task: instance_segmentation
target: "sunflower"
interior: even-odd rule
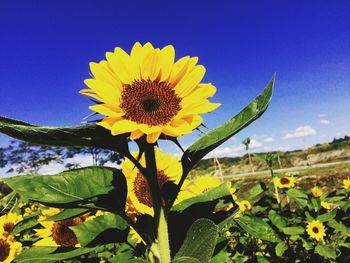
[[[41,221],[46,220],[46,219],[59,213],[62,211],[61,209],[57,208],[50,207],[50,208],[45,209],[41,211],[41,216],[39,217],[39,221]]]
[[[315,188],[314,186],[311,190],[311,194],[312,192],[313,197],[317,198],[320,197],[323,193],[321,189],[315,186]]]
[[[10,236],[6,239],[0,239],[0,262],[5,263],[9,263],[13,261],[15,257],[19,254],[22,249],[22,245],[20,242],[16,242],[12,236]]]
[[[130,235],[131,240],[138,244],[139,243],[143,242],[141,243],[146,244],[144,240],[142,238],[133,227],[130,227],[129,235]]]
[[[325,230],[324,224],[317,220],[312,220],[314,221],[309,222],[307,226],[307,232],[311,238],[313,238],[317,240],[318,241],[323,240],[324,236],[326,235]]]
[[[350,179],[348,178],[346,179],[344,179],[343,182],[343,188],[348,189],[350,189]]]
[[[129,210],[132,209],[139,214],[148,214],[153,216],[153,207],[151,195],[148,183],[146,179],[134,165],[130,160],[127,160],[122,163],[122,170],[127,180],[128,196],[130,204],[128,204]],[[155,153],[158,179],[158,183],[160,188],[161,189],[165,183],[170,182],[177,184],[181,178],[182,172],[182,165],[177,157],[172,157],[169,153],[163,155],[160,149],[156,149]],[[145,167],[145,157],[143,153],[139,161],[141,165]],[[134,153],[135,159],[138,155],[138,153]]]
[[[282,177],[278,177],[274,178],[275,184],[276,184],[278,188],[291,188],[295,186],[296,179],[292,176],[284,176]]]
[[[114,51],[105,53],[107,60],[103,60],[99,63],[89,63],[93,78],[85,80],[85,84],[91,89],[82,89],[80,93],[96,100],[97,104],[88,108],[106,117],[97,123],[110,131],[112,135],[130,133],[130,139],[137,139],[146,134],[148,143],[154,143],[162,133],[168,136],[177,137],[189,133],[200,125],[203,121],[199,114],[206,113],[215,109],[221,104],[208,102],[208,98],[215,94],[216,88],[211,84],[200,83],[204,77],[205,69],[202,65],[196,65],[199,58],[186,56],[174,62],[175,54],[173,46],[169,45],[161,49],[155,48],[149,42],[142,46],[138,41],[133,47],[130,55],[117,46]]]
[[[0,238],[5,237],[5,238],[11,234],[13,230],[16,225],[17,224],[23,220],[23,218],[22,216],[12,212],[10,212],[0,217]]]
[[[188,186],[188,191],[192,193],[194,195],[198,195],[203,193],[209,190],[222,184],[223,182],[219,179],[217,177],[205,175],[206,176],[197,176],[193,182]]]
[[[60,221],[41,221],[40,224],[45,228],[39,229],[35,229],[37,236],[42,238],[33,245],[35,246],[39,246],[62,247],[79,247],[80,245],[75,233],[68,227],[73,226],[80,224],[84,222],[86,218],[83,216],[79,216],[74,218]]]
[[[251,203],[247,200],[243,200],[238,202],[237,203],[241,212],[244,212],[248,211],[252,209],[252,207]]]
[[[331,210],[331,207],[329,203],[324,201],[320,201],[322,202],[320,204],[323,209],[327,210]]]

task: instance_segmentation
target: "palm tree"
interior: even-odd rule
[[[242,143],[245,145],[248,156],[249,162],[252,172],[253,173],[255,172],[254,169],[252,162],[251,156],[249,150],[249,146],[251,142],[251,141],[250,137],[246,137],[248,138],[244,139]]]

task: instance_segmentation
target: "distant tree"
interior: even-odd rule
[[[0,168],[9,167],[8,173],[14,172],[17,173],[37,173],[40,169],[40,168],[53,162],[64,164],[66,169],[72,169],[81,167],[79,161],[74,159],[74,157],[81,156],[91,156],[91,165],[95,165],[102,166],[108,162],[120,164],[123,157],[119,154],[111,151],[92,148],[70,148],[47,146],[43,146],[15,140],[11,140],[9,146],[0,149]]]
[[[248,155],[249,162],[251,169],[252,173],[256,172],[254,170],[254,168],[252,162],[251,156],[249,150],[249,146],[251,142],[251,141],[250,137],[246,137],[248,138],[244,139],[242,143],[245,145],[245,148]]]

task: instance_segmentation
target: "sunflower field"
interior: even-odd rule
[[[88,147],[113,151],[123,156],[124,160],[119,168],[96,166],[68,170],[54,175],[25,174],[1,180],[13,190],[1,199],[0,236],[0,262],[148,262],[157,263],[284,262],[350,262],[350,180],[345,178],[335,191],[325,192],[323,188],[301,189],[293,175],[273,173],[272,164],[272,156],[262,156],[271,169],[270,182],[258,182],[247,191],[240,191],[244,182],[224,182],[213,176],[198,176],[189,180],[189,173],[203,157],[264,114],[271,100],[275,81],[275,75],[261,93],[236,115],[223,124],[205,134],[185,150],[177,139],[203,126],[202,114],[215,110],[221,104],[208,101],[216,93],[216,87],[210,83],[201,83],[205,73],[205,67],[197,64],[199,58],[186,56],[175,61],[175,49],[170,45],[160,49],[149,43],[143,45],[136,43],[129,54],[120,48],[106,54],[106,60],[90,64],[91,78],[84,81],[87,87],[79,92],[93,101],[90,107],[94,114],[103,116],[87,125],[59,127],[39,126],[0,116],[0,132],[18,139],[42,145],[70,147]],[[165,152],[159,147],[159,141],[175,145],[183,151],[180,158]]]

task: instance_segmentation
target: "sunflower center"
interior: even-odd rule
[[[319,229],[317,227],[313,227],[312,230],[313,232],[317,234],[318,232],[319,234]]]
[[[137,123],[146,124],[150,126],[154,126],[167,124],[178,112],[181,108],[180,104],[181,100],[175,93],[173,89],[167,86],[165,82],[146,80],[136,80],[130,85],[125,85],[121,96],[121,102],[120,107],[125,111],[125,118],[133,121]]]
[[[3,226],[4,231],[9,234],[12,233],[13,230],[15,225],[13,222],[7,222],[9,223],[5,223]]]
[[[6,260],[8,257],[10,253],[10,246],[6,241],[1,239],[0,242],[0,260],[1,262]]]
[[[83,220],[79,217],[76,218],[60,221],[55,222],[53,227],[52,230],[52,237],[55,242],[59,245],[65,247],[74,247],[77,243],[78,245],[78,240],[76,236],[73,231],[68,227],[70,226],[74,226],[79,224],[83,222]]]
[[[282,177],[280,181],[282,185],[283,184],[286,185],[284,184],[289,184],[290,180],[287,178],[283,177],[283,179]]]
[[[140,173],[138,173],[136,177],[134,182],[134,186],[133,190],[139,202],[149,207],[153,207],[151,195],[148,183],[144,176]],[[158,183],[160,190],[166,182],[170,181],[169,179],[164,172],[165,171],[158,171]]]

